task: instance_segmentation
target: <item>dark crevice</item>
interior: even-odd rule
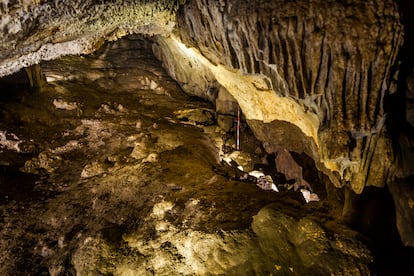
[[[366,187],[361,195],[356,196],[354,209],[355,208],[354,216],[350,222],[353,228],[357,230],[366,236],[373,252],[375,260],[374,271],[376,275],[407,275],[413,270],[409,268],[410,265],[409,256],[413,256],[412,250],[403,247],[396,225],[395,205],[388,188]]]

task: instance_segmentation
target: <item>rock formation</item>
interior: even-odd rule
[[[392,150],[385,131],[384,98],[395,91],[393,80],[396,70],[396,58],[401,45],[403,32],[396,4],[392,1],[301,1],[297,2],[275,1],[226,1],[214,2],[194,0],[182,5],[177,17],[176,13],[181,3],[177,1],[116,1],[112,3],[97,3],[93,1],[57,2],[44,1],[23,3],[3,2],[1,25],[0,75],[10,74],[23,67],[66,54],[86,54],[98,49],[105,40],[113,40],[131,33],[157,35],[158,55],[164,62],[167,69],[188,93],[208,98],[208,92],[223,86],[236,98],[257,137],[268,145],[267,150],[271,152],[278,146],[310,155],[338,188],[349,182],[355,192],[360,193],[365,185],[383,186],[388,175],[392,160]],[[176,38],[168,38],[177,20]],[[190,56],[186,48],[195,47],[197,56]],[[297,133],[295,144],[288,142],[292,137],[289,133]],[[173,42],[181,44],[181,48],[172,50]],[[190,63],[193,68],[185,68]]]
[[[38,63],[43,60],[51,60],[63,55],[72,54],[88,54],[96,50],[107,40],[115,40],[128,34],[138,33],[151,35],[156,34],[167,34],[171,32],[174,25],[176,11],[182,1],[173,1],[165,0],[161,1],[141,0],[124,1],[118,0],[109,2],[89,0],[61,1],[46,1],[42,0],[30,1],[25,0],[11,1],[1,1],[0,38],[0,76],[8,75],[22,68]]]
[[[169,52],[160,58],[167,59],[166,67],[177,80],[184,83],[183,88],[189,92],[196,90],[206,91],[209,86],[216,85],[211,75],[235,97],[258,138],[268,144],[267,151],[274,151],[279,145],[294,151],[306,153],[322,164],[318,167],[331,175],[331,180],[338,188],[348,182],[356,193],[361,193],[365,185],[384,186],[392,161],[392,150],[384,128],[385,119],[384,100],[388,94],[395,92],[394,74],[397,54],[402,42],[403,33],[396,4],[392,1],[349,2],[327,1],[300,2],[272,1],[257,2],[228,1],[212,4],[207,1],[190,1],[182,10],[178,18],[179,37],[186,47],[194,47],[206,60],[200,63],[192,57],[182,57],[189,60],[196,71],[203,72],[196,78],[199,89],[193,89],[194,83],[187,81],[200,73],[192,72],[190,78],[183,76],[187,72],[186,63],[176,57],[178,51],[174,51],[174,59]],[[198,70],[203,63],[208,64],[206,68]],[[174,69],[174,60],[180,64]],[[241,85],[240,77],[247,85]],[[232,77],[238,84],[232,83]],[[161,49],[165,48],[160,41]],[[336,172],[332,175],[328,170]]]
[[[100,50],[103,57],[107,52],[101,46],[131,34],[139,34],[151,42],[153,52],[169,74],[187,94],[203,98],[217,105],[219,124],[229,131],[234,127],[231,117],[239,104],[247,124],[269,155],[287,151],[306,155],[312,159],[318,169],[334,187],[350,189],[355,194],[361,194],[367,186],[384,187],[388,182],[397,206],[397,225],[405,245],[412,246],[414,242],[410,236],[413,228],[405,229],[405,222],[412,222],[412,195],[401,196],[410,184],[398,185],[393,182],[395,177],[406,178],[414,173],[412,162],[414,158],[412,133],[389,135],[394,122],[390,120],[386,102],[397,94],[397,83],[405,83],[404,121],[412,127],[414,119],[412,114],[414,89],[412,68],[405,68],[404,80],[399,79],[400,50],[404,39],[404,28],[398,5],[404,1],[388,0],[317,0],[313,1],[263,0],[222,0],[218,1],[204,0],[116,0],[112,1],[78,0],[74,1],[24,0],[13,1],[3,0],[0,4],[0,78],[26,68],[33,90],[40,92],[45,85],[40,63],[67,55],[85,55]],[[26,166],[28,171],[48,170],[48,166],[39,166],[52,158],[41,153]],[[79,117],[83,109],[74,102],[64,102],[56,98],[54,104],[63,110],[76,112]],[[84,171],[85,180],[103,174],[105,168],[92,162]],[[104,102],[99,110],[106,114],[122,114],[123,106]],[[107,84],[99,82],[101,71],[86,72],[88,80],[102,88]],[[137,143],[134,147],[134,159],[150,155]],[[152,90],[164,93],[155,81],[141,79]],[[197,117],[209,117],[208,125],[215,120],[199,108],[194,110],[203,114],[191,114]],[[352,209],[352,198],[346,198],[345,209]],[[292,158],[292,166],[302,173],[301,168]],[[52,78],[66,78],[62,72],[59,76],[48,75]],[[113,68],[106,68],[109,76]],[[297,175],[297,179],[305,181],[302,176]]]
[[[152,54],[150,44],[134,36],[110,44],[96,54],[83,57],[69,56],[41,64],[49,86],[39,93],[8,91],[11,99],[0,101],[0,275],[96,275],[101,274],[126,275],[186,275],[231,274],[239,275],[289,273],[306,274],[313,271],[317,274],[346,273],[366,275],[373,260],[371,252],[361,239],[361,235],[347,227],[335,213],[335,208],[328,208],[332,202],[319,202],[315,205],[304,204],[299,194],[293,191],[270,192],[256,187],[256,181],[238,181],[229,174],[239,172],[231,169],[217,173],[223,166],[218,161],[218,151],[213,142],[221,139],[222,132],[212,119],[212,104],[186,95],[168,75]],[[252,167],[253,153],[233,152],[233,157],[245,168]]]

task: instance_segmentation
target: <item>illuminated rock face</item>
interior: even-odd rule
[[[186,92],[215,102],[217,90],[228,94],[240,105],[247,122],[257,138],[261,140],[267,152],[274,153],[284,148],[311,156],[320,170],[338,187],[348,184],[359,194],[366,185],[383,186],[390,173],[392,157],[391,144],[386,135],[384,102],[387,96],[395,92],[393,80],[398,66],[396,59],[402,40],[403,33],[395,1],[389,0],[310,1],[232,0],[211,1],[203,0],[152,0],[110,1],[82,0],[69,1],[27,0],[12,1],[2,0],[0,6],[0,76],[8,75],[22,68],[69,54],[89,54],[100,48],[105,41],[113,41],[129,34],[141,34],[156,42],[153,50],[170,74]],[[391,186],[398,212],[397,223],[405,245],[413,246],[411,223],[412,196],[398,187]],[[62,163],[56,156],[42,152],[23,168],[32,173],[38,170],[54,173],[54,168]],[[135,144],[130,161],[149,165],[159,161],[159,156],[146,151]],[[84,167],[80,175],[86,180],[105,175],[107,169],[104,164],[93,162]],[[77,102],[56,100],[52,101],[55,108],[80,115],[81,109]],[[104,103],[98,110],[106,115],[124,113],[123,107]],[[3,142],[9,147],[29,152],[30,144],[23,147],[18,140],[9,140],[3,132]],[[90,71],[86,77],[95,80],[112,73],[110,70]],[[162,94],[162,87],[148,79],[140,79],[152,90]],[[138,83],[127,82],[123,79],[117,88],[126,89],[140,87]],[[274,223],[269,223],[268,232],[258,229],[256,223],[251,226],[264,237],[273,232]],[[303,237],[292,232],[291,238],[298,247],[302,245]],[[301,254],[302,261],[309,266],[320,262]],[[315,226],[305,219],[291,227]],[[94,82],[101,88],[106,88],[111,80]],[[365,272],[370,258],[366,257],[360,271]],[[360,257],[364,252],[355,254],[345,248],[345,254]],[[310,233],[321,233],[318,237],[325,236],[317,226]],[[339,247],[334,243],[331,248],[344,248],[342,241],[338,240]],[[125,138],[114,141],[125,147]],[[173,134],[164,139],[171,146]],[[315,254],[302,246],[300,252]],[[78,209],[69,208],[74,217]],[[130,189],[130,182],[125,182],[125,190]],[[252,197],[249,189],[243,196]],[[141,122],[137,121],[136,128],[141,129]],[[412,96],[410,84],[407,96]],[[67,144],[70,149],[78,144]],[[143,177],[134,170],[139,180]],[[258,219],[267,217],[262,212]],[[128,170],[124,177],[132,176]],[[126,210],[139,208],[126,206]],[[107,205],[102,198],[102,207]],[[57,203],[50,208],[63,205]],[[162,232],[165,225],[157,229]]]
[[[265,192],[256,186],[256,179],[242,182],[236,176],[239,171],[219,163],[219,145],[224,145],[224,133],[211,120],[211,104],[185,95],[175,82],[167,75],[150,51],[150,43],[132,36],[104,46],[95,54],[81,57],[69,56],[41,64],[43,72],[50,85],[39,93],[1,90],[17,96],[10,101],[0,100],[0,214],[0,275],[206,275],[332,275],[369,275],[372,255],[358,233],[346,227],[328,202],[304,204],[300,194],[293,191]],[[246,168],[260,157],[246,152],[232,152],[232,156]],[[24,162],[13,162],[24,153]],[[255,141],[249,143],[252,148],[261,145]],[[222,95],[220,99],[233,100]]]
[[[383,186],[391,166],[392,152],[391,145],[386,136],[384,102],[386,96],[395,92],[394,78],[396,57],[402,42],[402,30],[396,5],[393,1],[349,2],[327,1],[302,1],[291,3],[284,1],[223,1],[213,4],[200,0],[194,0],[185,5],[178,17],[180,38],[185,45],[195,47],[199,55],[188,57],[189,52],[180,52],[180,46],[174,51],[168,40],[161,42],[161,49],[169,48],[162,57],[168,69],[189,93],[193,91],[207,91],[208,86],[217,85],[212,78],[227,89],[238,101],[253,130],[262,141],[269,144],[269,151],[280,146],[300,152],[305,152],[320,163],[318,167],[329,175],[332,182],[338,187],[349,182],[355,192],[360,193],[365,185]],[[302,144],[291,147],[288,133],[295,128],[300,128],[298,139]],[[276,125],[289,123],[293,126],[281,132]],[[195,82],[191,81],[193,75],[198,75]],[[194,68],[186,67],[189,61]],[[272,123],[272,128],[262,124]]]
[[[222,86],[236,99],[254,132],[267,145],[267,150],[271,152],[280,147],[305,153],[314,158],[319,169],[325,172],[337,187],[350,183],[354,191],[360,193],[365,185],[383,186],[391,166],[392,149],[385,135],[385,123],[384,98],[395,91],[393,82],[396,57],[402,41],[402,30],[396,4],[390,0],[340,2],[336,1],[249,1],[229,0],[211,3],[204,0],[182,1],[114,1],[110,4],[92,1],[44,1],[2,2],[0,29],[0,76],[8,75],[24,67],[67,54],[86,54],[98,49],[105,40],[114,40],[131,33],[156,35],[159,46],[156,51],[167,69],[188,93],[214,100],[210,93]],[[301,141],[300,145],[291,146],[289,132],[299,130],[296,140]],[[190,57],[185,45],[197,48],[198,55]],[[167,38],[176,26],[177,39]],[[287,129],[282,127],[291,124]]]

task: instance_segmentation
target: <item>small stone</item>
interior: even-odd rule
[[[119,112],[124,112],[125,110],[125,109],[122,104],[118,104],[117,108]]]
[[[148,156],[146,144],[143,142],[137,142],[134,147],[133,151],[132,151],[130,156],[136,159],[142,159]]]
[[[151,80],[150,83],[150,88],[151,90],[155,90],[158,86],[158,85],[155,81]]]
[[[170,183],[166,184],[167,187],[172,190],[181,190],[182,188],[182,187],[174,183]]]
[[[96,161],[95,161],[90,164],[87,164],[84,168],[81,173],[81,177],[84,178],[88,178],[102,174],[106,171],[105,170],[104,166],[100,163]]]
[[[141,162],[148,162],[153,163],[158,161],[158,154],[156,153],[151,153]]]
[[[58,99],[54,99],[53,104],[57,109],[70,110],[75,110],[79,108],[79,103],[73,102],[67,102],[64,100],[60,98]]]
[[[305,189],[300,189],[300,193],[301,192],[306,203],[308,203],[314,201],[318,201],[320,200],[317,194],[315,193],[311,193],[309,190]]]
[[[52,173],[60,166],[62,162],[62,158],[61,157],[50,152],[44,151],[46,152],[41,152],[37,158],[33,158],[30,160],[26,161],[24,167],[20,170],[28,173],[32,173],[36,174],[40,172],[39,170],[43,169],[47,171],[47,172],[51,174]]]

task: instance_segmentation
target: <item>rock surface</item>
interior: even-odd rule
[[[402,243],[406,246],[414,247],[414,230],[412,226],[414,223],[414,191],[411,178],[406,180],[400,180],[395,183],[390,184],[389,188],[394,200],[396,212],[396,224],[399,231]]]
[[[119,0],[108,2],[76,0],[76,1],[1,1],[0,38],[0,76],[8,75],[17,71],[21,68],[36,64],[43,60],[51,60],[67,54],[86,54],[91,53],[97,49],[107,40],[115,40],[128,34],[138,33],[151,35],[171,32],[175,19],[175,14],[181,1],[147,1],[143,0],[123,1]]]
[[[3,172],[0,182],[8,197],[27,200],[27,194],[43,197],[45,191],[56,192],[73,183],[90,187],[103,183],[102,189],[113,190],[120,187],[120,196],[107,196],[116,203],[145,188],[152,180],[153,169],[163,160],[165,152],[176,151],[180,157],[194,153],[193,148],[203,148],[206,144],[198,144],[189,149],[184,146],[187,138],[204,140],[190,131],[183,136],[165,130],[185,120],[201,127],[206,134],[217,135],[215,119],[223,132],[235,132],[234,116],[239,105],[242,111],[243,131],[242,144],[246,152],[275,154],[282,148],[311,158],[320,172],[330,179],[324,181],[337,187],[350,186],[355,193],[362,193],[366,186],[383,187],[387,182],[395,201],[398,229],[405,245],[412,245],[411,178],[391,183],[393,177],[409,177],[413,171],[412,133],[394,134],[394,144],[400,144],[400,150],[395,152],[387,132],[396,122],[390,120],[385,107],[390,95],[395,96],[398,67],[397,56],[404,37],[397,4],[405,1],[382,0],[362,1],[244,1],[240,0],[140,1],[1,1],[0,6],[0,76],[8,75],[25,67],[34,91],[48,93],[33,96],[29,101],[2,88],[2,127],[14,121],[16,126],[0,129],[0,151],[15,154],[0,159]],[[39,269],[57,275],[69,260],[54,259],[57,251],[77,252],[73,262],[79,271],[88,267],[82,266],[83,253],[92,244],[107,252],[105,237],[113,235],[121,220],[105,209],[98,209],[116,228],[99,222],[88,240],[73,236],[77,226],[88,220],[68,211],[68,217],[75,217],[70,223],[59,221],[64,229],[57,227],[53,241],[40,238],[34,233],[22,243],[27,247],[37,246],[28,256],[19,251],[21,244],[13,245],[15,249],[5,260],[23,255],[6,270],[23,260],[43,260]],[[24,218],[44,232],[44,226],[35,223],[41,208],[84,210],[83,202],[67,203],[63,197],[52,203],[6,204],[3,235],[12,239],[19,239],[23,234],[8,232],[15,223],[23,229],[33,229],[32,225],[10,219],[23,207],[37,208]],[[165,79],[165,72],[157,67],[141,68],[140,44],[151,47],[169,73],[187,93],[215,103],[215,107],[200,103],[187,105],[190,100],[179,93],[174,81]],[[412,124],[412,75],[407,78],[404,121]],[[235,139],[227,134],[226,140],[216,136],[207,144],[210,151],[216,144],[224,151],[234,149]],[[169,187],[175,191],[186,191],[194,179],[188,175],[185,183],[175,180],[154,188],[158,191]],[[237,179],[239,171],[221,173],[227,177],[218,181],[213,173],[199,183],[216,183],[218,190],[227,179]],[[334,271],[351,272],[339,264],[327,272],[311,264],[305,255],[298,269],[312,268],[323,274]],[[109,47],[104,41],[113,41],[129,34],[143,34],[147,41],[136,44],[127,39]],[[179,226],[157,221],[157,231],[180,235]],[[88,54],[93,52],[94,58],[81,56],[82,65],[72,56],[60,58],[58,63],[37,63],[70,54]],[[158,259],[149,257],[148,271],[164,272],[156,263]],[[247,226],[254,210],[244,206],[243,227]],[[168,249],[165,258],[169,264],[179,265],[172,250]],[[213,166],[219,157],[211,157],[207,151],[199,154],[208,159],[207,166]],[[180,205],[170,198],[171,206],[191,205],[196,201],[182,198]],[[84,158],[76,165],[67,160],[81,152]],[[23,103],[17,115],[6,103]],[[68,198],[73,199],[86,191],[73,189]],[[144,107],[145,116],[138,115],[136,101]],[[41,67],[52,87],[45,86],[40,70]],[[369,258],[364,257],[359,271],[364,273]],[[264,266],[245,268],[249,271],[271,270]],[[292,268],[286,263],[275,265],[276,270]],[[192,113],[174,119],[174,111],[182,114],[191,109]],[[151,211],[149,206],[137,216],[146,217]],[[129,273],[136,269],[127,266],[128,260],[121,260]],[[56,217],[44,217],[56,227]],[[131,177],[114,177],[115,170]],[[103,271],[114,273],[114,267],[104,267]],[[160,194],[152,191],[146,196],[153,198]],[[152,107],[161,107],[159,114],[154,114]],[[303,168],[302,173],[309,182],[309,173]],[[21,188],[23,194],[7,193]],[[76,246],[78,241],[84,242],[85,248]],[[28,124],[35,124],[33,128],[21,129]],[[123,178],[126,184],[113,184]],[[68,237],[77,240],[66,245]],[[135,232],[128,223],[128,234]],[[146,91],[138,94],[128,94],[132,91]],[[256,137],[262,142],[263,148],[256,142]],[[85,202],[94,202],[91,195]],[[171,101],[177,98],[187,103]],[[401,164],[393,160],[396,154]],[[190,212],[195,221],[200,218]],[[307,164],[299,162],[299,169]],[[176,163],[181,158],[171,157]],[[255,193],[247,188],[249,196]],[[220,113],[215,117],[214,108]],[[112,116],[116,121],[106,120]]]
[[[414,128],[414,71],[407,77],[406,84],[407,87],[405,95],[406,99],[406,104],[405,109],[406,107],[406,118],[407,122],[411,124]]]
[[[265,85],[255,86],[259,89],[271,89],[276,95],[293,99],[301,108],[287,112],[278,118],[298,126],[305,135],[304,139],[312,138],[318,147],[309,149],[304,148],[298,151],[310,152],[311,156],[333,171],[346,170],[348,176],[341,183],[332,178],[333,182],[339,186],[348,181],[359,194],[365,185],[383,186],[391,163],[390,146],[384,133],[384,97],[396,90],[392,81],[397,54],[402,42],[403,33],[396,4],[392,1],[376,1],[364,2],[356,1],[340,2],[334,1],[264,2],[224,1],[210,5],[201,0],[194,0],[185,5],[178,17],[180,37],[185,44],[196,48],[213,64],[222,65],[229,69],[238,69],[244,74],[259,74],[264,76]],[[238,91],[227,88],[240,104],[246,117],[251,119],[253,112],[261,109],[268,116],[275,113],[282,102],[272,108],[251,100],[248,90]],[[317,135],[306,129],[311,123],[302,124],[294,119],[295,113],[304,120],[313,116],[317,117],[316,129]],[[355,162],[355,166],[342,168],[339,162],[343,159]],[[175,71],[168,61],[165,66],[171,71]],[[243,105],[243,98],[250,98],[247,104]],[[267,104],[273,103],[267,95]],[[181,81],[182,72],[176,79]],[[270,142],[263,137],[257,136],[264,141]]]
[[[17,93],[1,103],[0,127],[14,134],[5,136],[8,140],[32,141],[36,150],[30,153],[21,153],[18,147],[2,147],[0,183],[0,274],[96,275],[101,274],[125,275],[220,274],[240,275],[289,273],[298,274],[340,274],[367,275],[373,259],[361,236],[337,219],[335,206],[326,201],[304,205],[299,193],[291,191],[276,193],[262,190],[253,183],[235,180],[236,171],[219,163],[218,152],[214,142],[221,137],[222,131],[216,126],[195,125],[180,121],[174,114],[184,106],[189,109],[211,110],[211,105],[186,96],[166,74],[148,50],[145,41],[128,38],[106,47],[105,55],[78,57],[67,57],[43,65],[46,77],[53,76],[60,81],[51,82],[48,90],[37,94]],[[78,102],[82,111],[56,108],[53,101],[59,97],[66,102]],[[154,88],[153,82],[163,89]]]
[[[248,1],[228,0],[211,4],[203,0],[193,0],[186,3],[178,1],[137,1],[116,1],[109,3],[97,3],[93,1],[57,2],[44,1],[23,3],[3,2],[2,7],[0,56],[2,60],[0,67],[1,75],[11,74],[20,68],[67,54],[82,54],[89,53],[99,48],[105,40],[114,40],[127,34],[138,33],[149,35],[159,35],[156,53],[172,76],[178,81],[186,92],[214,101],[220,86],[224,86],[240,105],[247,119],[262,121],[266,124],[276,122],[290,122],[293,129],[299,127],[303,148],[292,148],[287,138],[277,140],[278,145],[299,152],[305,152],[317,161],[319,169],[326,173],[337,188],[349,183],[355,192],[360,193],[366,185],[383,186],[387,177],[391,174],[392,150],[386,134],[384,100],[386,96],[395,92],[394,76],[398,51],[402,43],[403,32],[396,3],[391,0],[360,1],[354,0],[345,2],[331,1],[296,2]],[[261,141],[269,143],[268,137],[259,135],[265,126],[251,123],[251,127]],[[164,39],[174,31],[177,36],[171,40]],[[184,44],[197,48],[195,52],[188,49]],[[154,82],[148,84],[155,88],[158,84]],[[271,133],[266,136],[274,136],[280,133]]]

